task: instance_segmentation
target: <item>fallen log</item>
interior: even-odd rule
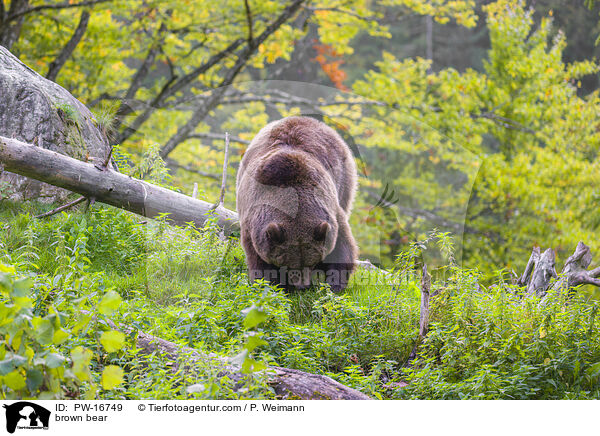
[[[343,400],[367,400],[372,399],[361,392],[348,387],[326,376],[308,373],[294,369],[271,366],[267,371],[268,383],[274,390],[277,396],[283,399],[298,399],[309,400],[320,399]],[[205,360],[217,362],[220,376],[227,376],[236,381],[240,381],[246,376],[241,373],[240,366],[231,363],[222,358],[216,358],[212,356],[205,356],[195,350],[188,347],[183,347],[163,339],[138,331],[136,345],[144,354],[160,353],[172,361],[174,371],[186,366],[196,361]],[[109,321],[112,328],[129,333],[133,330],[128,327],[120,327]]]
[[[600,287],[600,267],[588,271],[587,269],[591,263],[592,257],[590,247],[580,241],[577,246],[575,252],[566,261],[559,275],[555,271],[555,255],[551,247],[541,254],[540,247],[534,247],[531,255],[523,274],[516,282],[517,286],[525,287],[527,296],[536,295],[543,298],[550,294],[564,294],[568,298],[572,297],[577,286],[588,284]]]
[[[237,213],[220,206],[212,210],[213,205],[204,201],[124,175],[111,169],[78,160],[47,149],[24,143],[18,140],[0,136],[0,164],[5,170],[28,177],[81,194],[86,197],[151,218],[167,214],[167,220],[179,225],[191,222],[201,228],[213,212],[218,218],[217,225],[224,230],[225,234],[232,234],[239,229]]]

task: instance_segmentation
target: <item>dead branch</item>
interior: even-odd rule
[[[80,198],[61,206],[49,211],[39,215],[38,215],[34,217],[39,219],[54,215],[60,212],[76,205],[86,200],[86,197],[80,197]]]
[[[427,270],[427,266],[428,265],[424,264],[422,273],[421,284],[421,299],[420,312],[419,331],[419,335],[421,340],[427,335],[429,323],[429,306],[431,283],[431,277]]]
[[[550,248],[543,252],[535,264],[530,280],[527,287],[527,292],[530,296],[534,294],[540,297],[544,296],[549,288],[551,279],[558,277],[555,268],[555,255],[553,250]]]
[[[221,183],[220,196],[218,201],[212,207],[212,211],[218,207],[224,207],[224,197],[226,189],[228,167],[229,145],[229,135],[226,131],[225,136],[225,141],[224,160],[222,174],[222,179]]]
[[[517,285],[522,287],[526,286],[529,282],[535,266],[539,260],[540,254],[540,247],[534,247],[523,274],[517,281]]]
[[[600,287],[600,280],[596,278],[600,275],[600,267],[590,271],[586,271],[592,260],[592,256],[590,247],[580,241],[577,246],[575,252],[567,259],[558,279],[552,289],[558,292],[568,292],[569,296],[577,286],[588,284]]]
[[[425,263],[422,270],[421,287],[421,298],[419,324],[419,335],[406,363],[407,366],[411,365],[416,357],[418,347],[422,342],[428,332],[430,309],[429,305],[431,293],[431,277],[427,270],[427,266]]]

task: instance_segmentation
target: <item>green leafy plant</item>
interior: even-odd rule
[[[87,400],[95,398],[96,386],[90,370],[90,364],[94,354],[89,348],[76,344],[82,339],[81,333],[89,327],[91,315],[81,308],[86,307],[85,297],[72,302],[57,302],[43,306],[31,298],[31,289],[33,282],[30,278],[18,278],[15,268],[0,263],[0,310],[2,322],[0,328],[2,339],[0,343],[0,393],[4,399],[28,398],[51,399],[79,396],[79,390],[84,388]],[[102,387],[109,390],[122,382],[122,370],[115,366],[106,366],[102,372]],[[109,315],[119,304],[121,298],[110,291],[103,296],[96,308],[99,314]],[[124,345],[117,332],[104,332],[101,341],[107,352],[119,350]],[[64,279],[62,285],[64,287],[69,279]]]

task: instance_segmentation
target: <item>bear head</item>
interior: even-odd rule
[[[326,257],[333,250],[337,236],[338,226],[336,222],[325,209],[315,209],[314,205],[310,207],[304,207],[300,204],[297,215],[291,216],[271,206],[264,206],[253,227],[251,237],[258,255],[266,262],[277,267],[286,267],[292,270],[312,269]]]

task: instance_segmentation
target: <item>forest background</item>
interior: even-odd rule
[[[596,64],[599,6],[579,1],[426,2],[357,0],[282,4],[278,2],[195,2],[109,1],[36,3],[14,1],[2,6],[6,18],[1,28],[4,44],[28,65],[54,79],[95,111],[105,123],[123,158],[134,161],[155,148],[171,170],[168,184],[189,193],[195,181],[201,186],[200,198],[217,198],[226,130],[232,135],[231,181],[249,139],[270,120],[297,113],[315,115],[338,127],[361,159],[361,187],[352,223],[364,257],[389,266],[397,254],[433,228],[457,235],[457,258],[488,273],[500,267],[522,269],[532,245],[552,246],[563,256],[580,240],[589,241],[594,251],[600,218],[598,211],[598,65]],[[235,189],[228,189],[225,205],[235,209]],[[168,175],[156,170],[154,178]]]

